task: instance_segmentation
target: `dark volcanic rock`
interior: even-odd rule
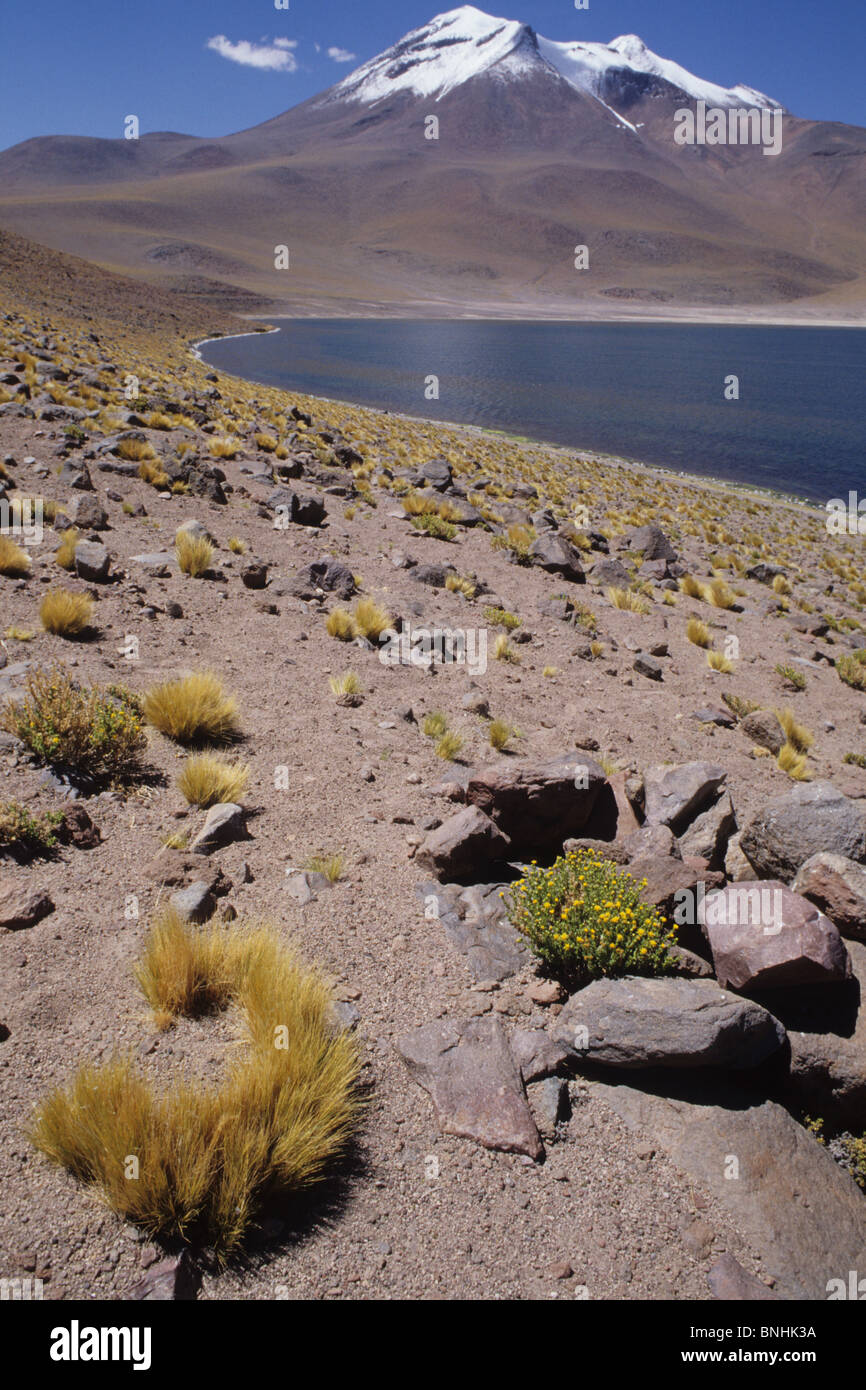
[[[866,857],[866,819],[860,805],[850,800],[826,780],[798,786],[767,803],[746,827],[741,837],[741,849],[755,869],[759,877],[791,880],[807,859],[820,852],[831,852],[862,863]]]

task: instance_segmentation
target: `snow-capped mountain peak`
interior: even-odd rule
[[[485,73],[506,81],[542,74],[550,80],[563,79],[576,89],[608,105],[618,88],[632,73],[642,80],[655,79],[692,100],[704,99],[711,106],[778,106],[771,98],[748,86],[723,87],[695,76],[675,62],[654,54],[636,34],[622,35],[608,44],[593,42],[557,42],[541,37],[526,23],[491,16],[471,5],[442,13],[348,75],[330,91],[326,99],[373,104],[400,92],[437,101],[468,81]]]

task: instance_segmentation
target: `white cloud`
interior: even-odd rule
[[[334,61],[338,63],[347,63],[355,60],[356,55],[340,47],[333,46],[328,48],[328,56]]]
[[[262,70],[290,72],[296,71],[298,67],[297,60],[292,50],[298,45],[296,40],[276,39],[273,44],[259,43],[242,40],[233,43],[224,35],[217,35],[208,40],[207,47],[230,61]]]

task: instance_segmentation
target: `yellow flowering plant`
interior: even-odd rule
[[[591,850],[582,850],[559,857],[548,869],[533,863],[512,886],[507,904],[509,920],[526,939],[533,952],[562,983],[576,987],[594,978],[628,975],[657,975],[669,972],[673,964],[668,951],[677,938],[656,909],[640,900],[644,884]]]

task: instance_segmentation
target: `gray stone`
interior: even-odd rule
[[[499,897],[500,886],[476,887],[462,890],[459,885],[442,885],[429,881],[416,889],[416,896],[423,901],[425,922],[438,921],[457,950],[464,956],[473,981],[499,981],[517,974],[526,963],[527,953],[523,939],[507,918],[502,901]]]
[[[219,803],[209,809],[203,826],[190,845],[191,851],[198,854],[206,854],[221,846],[247,837],[245,826],[245,812],[242,806],[232,803]]]
[[[342,599],[349,600],[356,591],[354,577],[350,569],[339,561],[327,561],[323,560],[314,562],[300,570],[296,576],[293,586],[293,592],[309,592],[311,596],[316,589],[334,593]]]
[[[652,561],[656,560],[673,561],[677,559],[677,554],[672,544],[660,526],[655,523],[648,523],[627,533],[623,543],[626,548],[641,552],[645,561]]]
[[[776,756],[786,741],[786,735],[776,715],[771,711],[756,711],[743,718],[740,727],[753,744],[767,749]]]
[[[770,1102],[748,1105],[740,1098],[732,1104],[714,1104],[706,1093],[696,1102],[655,1095],[624,1085],[592,1083],[591,1096],[607,1103],[633,1131],[664,1149],[678,1168],[711,1193],[731,1215],[733,1225],[763,1257],[763,1265],[782,1300],[826,1300],[830,1278],[845,1278],[850,1269],[862,1269],[866,1238],[866,1204],[852,1179],[836,1165],[831,1157],[780,1105]]]
[[[723,866],[730,836],[736,830],[736,820],[730,794],[725,791],[714,804],[698,815],[678,838],[679,849],[683,857],[698,856],[705,859],[713,869]]]
[[[527,1102],[522,1080],[499,1021],[489,1015],[462,1021],[437,1021],[420,1027],[397,1041],[395,1047],[415,1080],[430,1094],[443,1132],[474,1140],[486,1147],[541,1158],[544,1148]]]
[[[646,818],[647,823],[669,825],[677,834],[699,812],[716,799],[726,780],[726,770],[708,762],[699,761],[678,765],[653,767],[646,772],[644,781]]]
[[[67,509],[70,523],[82,531],[100,531],[106,529],[108,525],[108,516],[95,494],[85,491],[75,497]]]
[[[660,662],[654,657],[646,653],[639,652],[633,664],[633,669],[639,674],[656,681],[661,681],[663,677],[663,671]]]
[[[801,866],[816,853],[829,852],[860,862],[866,861],[866,819],[860,805],[850,800],[826,780],[798,786],[768,802],[743,831],[740,842],[741,848],[759,877],[792,880]]]
[[[784,570],[779,566],[765,562],[760,562],[746,570],[746,577],[754,579],[763,584],[771,585],[775,577],[784,574]]]
[[[75,564],[78,577],[86,581],[99,583],[106,582],[109,577],[111,558],[107,549],[99,542],[82,540],[77,543],[75,551]]]
[[[301,906],[305,906],[310,902],[315,900],[318,891],[329,886],[330,882],[325,875],[311,871],[304,871],[289,874],[286,879],[286,892]]]
[[[793,1013],[788,1030],[790,1057],[789,1097],[798,1108],[806,1113],[819,1115],[859,1133],[866,1127],[866,945],[852,941],[849,945],[853,975],[851,981],[837,988],[832,1003],[821,1010],[813,995],[807,996],[802,1010]]]
[[[151,1267],[143,1277],[129,1291],[124,1297],[130,1301],[194,1301],[196,1284],[192,1265],[185,1251],[181,1255],[169,1257]]]
[[[717,978],[722,985],[753,990],[836,982],[850,977],[850,957],[834,924],[812,903],[795,893],[779,880],[746,880],[708,893],[698,906],[697,918],[710,944]]]
[[[569,581],[581,583],[586,582],[580,559],[580,552],[562,536],[553,532],[543,532],[532,544],[529,549],[531,563],[549,573],[556,574]]]
[[[543,1076],[551,1076],[568,1062],[568,1053],[561,1043],[554,1042],[549,1033],[542,1028],[516,1028],[511,1036],[511,1051],[525,1081],[536,1081]]]
[[[205,922],[212,916],[216,906],[215,900],[211,893],[209,884],[201,879],[170,895],[170,905],[185,921]]]
[[[244,566],[241,572],[242,583],[247,588],[254,590],[261,590],[267,587],[268,579],[268,564],[250,559]]]
[[[544,1139],[551,1140],[555,1137],[557,1124],[568,1115],[568,1088],[565,1080],[554,1075],[535,1082],[527,1086],[527,1096],[538,1130]]]
[[[552,1038],[567,1048],[573,1057],[605,1066],[624,1068],[667,1067],[716,1067],[745,1068],[757,1065],[778,1049],[785,1039],[784,1027],[767,1011],[753,1002],[725,992],[714,981],[703,979],[629,977],[594,981],[569,999],[551,1030]]]
[[[206,541],[215,545],[215,538],[205,524],[194,518],[190,518],[182,523],[177,529],[176,538],[181,535],[187,536],[196,541]]]
[[[631,581],[631,574],[621,561],[615,558],[603,558],[595,563],[590,573],[590,578],[593,584],[606,586],[623,587],[628,585]]]

